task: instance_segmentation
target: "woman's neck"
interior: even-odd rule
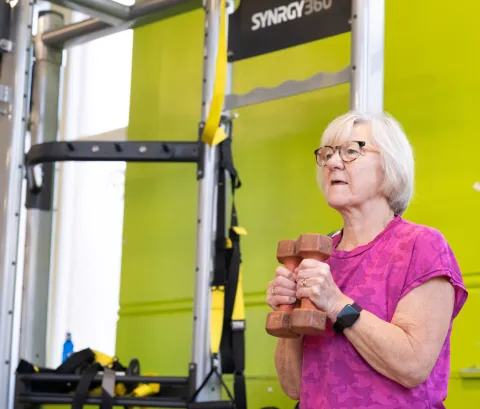
[[[342,213],[344,224],[342,238],[336,249],[347,251],[353,250],[357,247],[367,244],[380,234],[394,218],[394,213],[388,205],[381,205],[377,204],[366,209],[359,209],[349,210]]]

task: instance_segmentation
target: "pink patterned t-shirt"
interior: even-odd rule
[[[435,276],[447,276],[455,289],[455,304],[452,322],[467,300],[467,294],[456,259],[444,237],[436,229],[406,221],[398,215],[372,242],[351,251],[334,250],[328,261],[334,279],[342,292],[353,299],[364,309],[384,320],[390,322],[400,299],[414,288]],[[304,350],[302,384],[300,399],[300,409],[443,409],[446,396],[450,369],[450,340],[451,326],[437,362],[427,380],[422,384],[412,389],[406,388],[380,374],[367,363],[343,334],[335,334],[329,320],[326,333],[320,336],[305,336],[304,341]],[[332,238],[334,247],[339,243],[341,232]]]

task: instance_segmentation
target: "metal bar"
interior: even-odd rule
[[[458,373],[460,378],[467,379],[480,379],[480,368],[472,367],[471,368],[467,368],[461,369],[460,370]]]
[[[132,5],[130,9],[129,20],[124,23],[113,26],[97,18],[93,18],[78,23],[72,24],[60,29],[42,34],[42,40],[49,45],[61,48],[69,48],[113,34],[130,29],[141,27],[175,15],[181,14],[202,7],[202,0],[146,0]]]
[[[0,114],[0,201],[2,205],[0,209],[0,389],[0,408],[11,408],[13,403],[12,356],[16,355],[12,346],[13,328],[13,318],[16,313],[15,292],[17,272],[17,260],[19,240],[19,222],[22,193],[23,165],[27,119],[27,108],[29,104],[29,91],[31,47],[31,28],[33,13],[33,3],[29,0],[20,0],[11,11],[10,39],[14,42],[13,52],[3,54],[0,69],[0,81],[3,85],[11,88],[11,102],[4,104],[6,115]]]
[[[245,94],[232,94],[226,96],[225,105],[227,109],[236,109],[242,107],[280,99],[325,88],[350,82],[351,67],[347,67],[342,70],[335,73],[321,72],[305,80],[296,81],[294,80],[286,81],[279,85],[271,88],[261,87],[256,88]]]
[[[204,144],[203,155],[203,173],[199,180],[197,209],[198,219],[197,227],[196,248],[195,289],[193,312],[192,357],[191,362],[196,368],[195,389],[198,389],[205,380],[212,367],[210,348],[210,334],[211,290],[210,286],[214,265],[214,243],[216,231],[215,208],[217,196],[218,166],[218,147]],[[211,103],[216,69],[216,57],[219,37],[220,9],[220,0],[206,0],[204,6],[205,10],[204,57],[201,119],[202,123],[207,120]],[[219,400],[221,395],[221,385],[216,376],[212,376],[208,382],[197,396],[197,402]]]
[[[234,403],[230,401],[212,401],[208,402],[198,402],[191,403],[188,405],[188,409],[234,409]]]
[[[26,160],[27,166],[31,166],[36,164],[66,161],[115,161],[138,162],[192,162],[197,163],[200,156],[200,146],[198,142],[188,142],[148,141],[143,142],[135,141],[120,141],[116,142],[106,141],[77,141],[75,142],[48,142],[32,146],[27,155]]]
[[[111,399],[114,406],[135,407],[169,408],[188,408],[188,404],[185,400],[181,399],[154,397],[115,397]],[[33,393],[31,394],[19,394],[17,399],[18,403],[24,404],[45,405],[57,405],[61,404],[66,405],[72,405],[75,396],[67,394],[39,393]],[[103,398],[100,394],[99,396],[91,396],[86,399],[84,403],[87,405],[95,405],[99,408],[102,403]],[[226,406],[226,408],[230,408],[230,406]]]
[[[51,3],[74,10],[78,11],[91,17],[97,18],[110,24],[115,25],[129,20],[130,7],[117,2],[113,0],[49,0]]]
[[[148,376],[126,375],[117,375],[117,381],[125,384],[134,383],[161,383],[161,386],[187,386],[189,379],[186,377],[168,377]],[[17,374],[18,381],[28,382],[34,384],[35,382],[76,383],[82,379],[83,375],[51,373],[45,372],[46,373]],[[96,375],[92,380],[93,383],[101,383],[103,376],[101,375]]]
[[[55,171],[54,164],[44,164],[41,168],[44,189],[36,194],[27,191],[26,205],[27,209],[25,251],[22,306],[22,313],[20,347],[20,357],[38,366],[46,366],[46,350],[49,289],[51,265],[51,254],[54,218],[53,211]],[[47,48],[42,42],[38,34],[34,41],[34,51],[35,61],[33,67],[31,119],[30,120],[31,142],[35,144],[57,140],[61,65],[62,65],[62,51]],[[49,11],[39,12],[38,23],[38,33],[57,28],[64,24],[63,16],[57,12]]]
[[[68,48],[88,42],[103,37],[128,29],[128,27],[123,27],[128,24],[113,26],[97,18],[94,18],[71,24],[59,29],[42,34],[42,40],[46,45],[59,48]]]
[[[351,109],[372,112],[382,112],[384,101],[384,56],[385,0],[353,0],[352,7],[352,36],[351,53],[352,75],[350,98]]]
[[[189,403],[184,400],[170,398],[148,397],[113,397],[112,402],[113,406],[136,407],[167,408],[212,409],[233,409],[235,405],[230,401],[213,401],[202,403]],[[58,404],[71,405],[75,397],[71,395],[53,394],[19,394],[18,398],[18,402],[24,404]],[[102,396],[91,396],[86,399],[85,404],[90,405],[101,405],[102,401]]]

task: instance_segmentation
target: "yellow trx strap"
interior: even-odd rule
[[[226,21],[226,11],[225,0],[220,0],[220,17],[218,47],[216,58],[216,67],[212,98],[208,117],[204,126],[202,136],[202,141],[212,146],[219,144],[227,138],[226,134],[223,129],[219,126],[224,103],[226,84],[227,60]],[[222,333],[224,310],[224,286],[212,287],[212,296],[211,317],[210,334],[211,340],[210,345],[212,354],[218,354],[220,347]]]
[[[237,288],[236,295],[232,317],[232,321],[245,321],[245,307],[244,302],[243,283],[242,271],[240,267]]]
[[[216,287],[212,287],[212,303],[211,312],[210,335],[211,338],[210,342],[211,352],[213,356],[219,353],[220,346],[222,334],[224,313],[224,286],[218,286]]]
[[[236,295],[232,317],[232,321],[241,321],[245,320],[245,307],[244,303],[243,282],[242,270],[240,267],[239,272],[238,281]],[[233,229],[238,235],[247,235],[247,232],[245,228],[238,226],[234,226]]]
[[[117,357],[113,357],[103,353],[97,350],[91,350],[94,352],[95,356],[95,361],[106,367],[111,367],[115,361]]]
[[[224,286],[214,286],[212,290],[211,322],[210,323],[210,344],[212,356],[219,353],[223,329],[224,313]],[[232,316],[232,321],[245,321],[245,310],[243,289],[242,272],[240,267],[239,272],[236,294]],[[233,229],[238,235],[246,235],[247,231],[242,227],[234,226]],[[231,248],[232,246],[231,240],[227,238],[226,248]]]
[[[132,391],[132,396],[141,397],[152,396],[150,395],[158,394],[160,391],[161,386],[158,384],[151,383],[149,384],[141,384],[135,388],[133,392]],[[157,374],[153,373],[145,373],[145,376],[158,376]]]
[[[223,129],[219,125],[223,108],[225,95],[227,66],[227,52],[226,29],[226,13],[225,0],[220,0],[220,16],[219,33],[218,48],[216,58],[216,66],[215,77],[211,102],[208,117],[204,126],[202,136],[202,141],[212,146],[214,146],[226,139],[226,135]]]

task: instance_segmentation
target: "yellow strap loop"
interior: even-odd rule
[[[248,234],[246,229],[243,227],[239,226],[235,226],[231,229],[233,229],[237,235],[246,235]]]
[[[214,146],[226,139],[225,131],[219,125],[223,108],[225,96],[226,86],[227,60],[226,25],[226,15],[225,0],[220,0],[220,8],[221,12],[220,17],[219,34],[218,47],[216,59],[216,70],[211,103],[208,117],[204,126],[202,136],[202,141],[212,146]]]
[[[219,353],[222,334],[223,327],[224,309],[224,289],[223,285],[218,287],[212,287],[212,294],[211,314],[210,335],[211,339],[210,341],[211,353],[215,354]]]
[[[110,367],[112,366],[116,359],[117,358],[108,355],[96,350],[91,350],[94,352],[95,356],[95,361],[106,367]]]
[[[243,276],[241,268],[240,268],[239,272],[237,288],[236,296],[235,300],[234,307],[232,314],[232,321],[240,321],[245,320],[245,305],[244,301],[243,282]]]
[[[147,384],[141,384],[136,387],[132,393],[132,396],[141,397],[145,397],[157,394],[160,392],[161,386],[160,384],[156,383],[151,383]],[[155,373],[152,373],[148,372],[143,375],[147,376],[159,376]]]

